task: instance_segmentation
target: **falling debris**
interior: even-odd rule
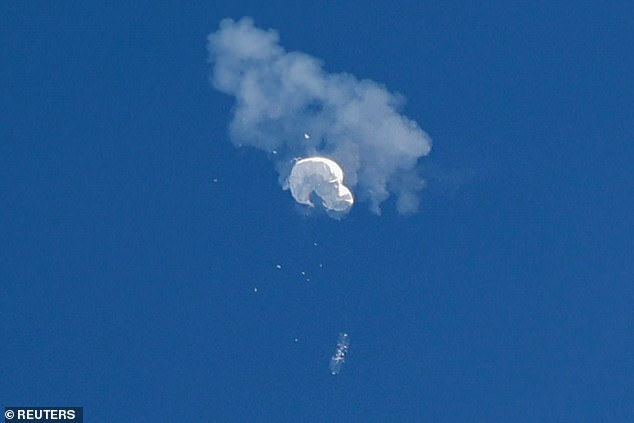
[[[278,269],[282,269],[282,265],[280,264],[276,264],[275,268],[276,267]]]
[[[342,365],[345,361],[345,358],[348,351],[349,345],[349,337],[347,333],[340,333],[338,337],[337,346],[335,353],[331,358],[329,367],[331,372],[331,374],[335,375],[339,373]]]
[[[306,133],[304,133],[304,139],[306,140],[310,140],[311,138],[310,134]]]
[[[351,192],[343,183],[344,176],[343,171],[337,163],[327,158],[315,156],[300,160],[295,163],[291,171],[288,181],[292,196],[298,203],[314,207],[311,197],[314,194],[322,200],[322,204],[325,209],[337,212],[348,212],[354,203],[353,197]]]

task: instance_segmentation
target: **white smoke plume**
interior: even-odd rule
[[[419,202],[419,193],[425,182],[416,173],[417,160],[430,153],[431,140],[416,122],[397,112],[404,102],[403,96],[391,93],[383,86],[370,80],[360,80],[347,73],[327,73],[318,59],[302,52],[287,52],[280,46],[277,31],[258,29],[250,18],[243,18],[236,22],[230,19],[223,19],[218,30],[208,36],[208,45],[213,71],[212,81],[214,88],[236,98],[235,114],[230,125],[230,135],[234,144],[240,146],[252,146],[269,152],[274,159],[284,188],[288,188],[287,181],[295,157],[322,156],[334,160],[344,171],[346,185],[352,189],[357,200],[369,202],[372,211],[380,214],[380,204],[392,194],[396,195],[398,212],[405,214],[415,212]]]

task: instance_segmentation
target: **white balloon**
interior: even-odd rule
[[[316,194],[322,201],[322,206],[328,210],[340,212],[346,212],[352,207],[354,200],[351,191],[343,184],[344,174],[340,166],[332,160],[327,158],[317,156],[303,159],[296,162],[291,171],[288,181],[292,196],[299,203],[314,207],[310,197],[312,193]]]

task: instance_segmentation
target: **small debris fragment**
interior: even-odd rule
[[[348,334],[343,332],[338,335],[337,347],[334,354],[331,358],[329,367],[333,376],[339,373],[342,365],[345,361],[346,355],[348,351],[350,342]]]

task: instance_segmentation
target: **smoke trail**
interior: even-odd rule
[[[431,151],[431,140],[418,124],[397,112],[404,101],[402,97],[387,91],[385,87],[370,80],[359,80],[352,75],[343,73],[331,74],[324,71],[319,60],[302,52],[287,52],[279,44],[279,36],[275,31],[256,28],[250,18],[243,18],[236,22],[230,19],[222,20],[218,31],[209,35],[208,46],[213,67],[213,85],[217,89],[236,98],[235,114],[230,126],[230,137],[237,146],[252,146],[272,153],[284,188],[295,157],[320,156],[331,158],[344,170],[346,185],[353,190],[358,200],[370,202],[371,211],[380,214],[380,204],[392,194],[397,195],[397,208],[400,213],[416,212],[419,202],[418,193],[425,183],[416,173],[417,160]]]

